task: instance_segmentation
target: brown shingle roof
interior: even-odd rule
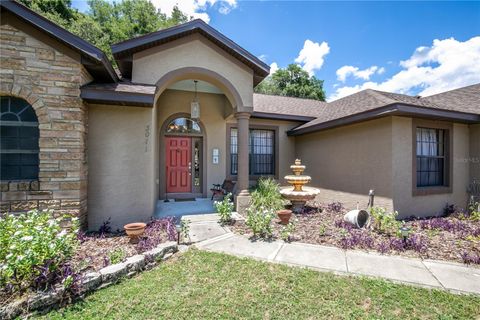
[[[424,115],[429,112],[439,111],[456,112],[476,115],[480,115],[480,84],[478,84],[423,98],[394,93],[385,92],[369,89],[364,90],[359,92],[328,103],[326,107],[318,110],[321,111],[315,119],[298,127],[291,131],[292,134],[311,132],[316,128],[328,128],[327,124],[331,122],[333,127],[338,125],[342,119],[353,118],[356,122],[360,119],[365,120],[381,116],[383,111],[393,114],[412,114],[416,111],[411,108],[405,108],[395,107],[396,105],[405,106],[416,108]],[[477,121],[480,121],[480,117],[476,117]]]
[[[322,109],[326,107],[327,103],[322,101],[281,96],[259,94],[255,93],[253,96],[253,102],[254,112],[260,113],[282,115],[302,116],[306,117],[315,118],[320,114]]]
[[[421,100],[434,104],[440,108],[448,110],[464,112],[478,114],[480,114],[480,84],[473,85],[445,92],[422,98]]]

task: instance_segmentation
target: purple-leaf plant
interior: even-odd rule
[[[175,240],[177,236],[175,225],[175,220],[172,216],[160,219],[155,219],[150,221],[145,229],[144,235],[137,245],[137,250],[140,252],[144,252],[152,249],[165,240],[163,235],[165,230],[168,240]]]
[[[327,210],[331,212],[340,213],[342,212],[344,208],[342,203],[340,202],[332,202],[327,205]]]

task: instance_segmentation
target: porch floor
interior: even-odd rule
[[[184,215],[199,215],[204,214],[215,213],[216,211],[210,198],[196,198],[196,201],[181,201],[175,202],[173,199],[168,202],[164,202],[163,200],[158,200],[154,216],[156,218],[162,218],[170,216],[176,217],[178,222]]]

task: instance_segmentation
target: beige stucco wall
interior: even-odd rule
[[[399,217],[407,217],[412,215],[421,216],[428,216],[440,214],[447,203],[465,207],[467,199],[466,190],[469,179],[469,163],[463,159],[469,158],[469,133],[468,126],[463,124],[453,124],[453,158],[451,162],[453,169],[452,193],[420,196],[412,196],[412,181],[413,177],[412,172],[412,151],[414,153],[412,131],[412,119],[404,117],[392,117],[392,150],[393,154],[392,163],[394,207],[399,213]]]
[[[89,105],[89,111],[88,158],[89,166],[88,185],[88,221],[89,229],[97,229],[103,221],[111,217],[113,229],[120,228],[126,223],[138,221],[147,221],[152,215],[155,201],[153,196],[154,190],[152,175],[153,163],[152,137],[145,137],[152,123],[152,109],[148,108],[98,105]]]
[[[206,180],[207,195],[210,195],[210,189],[213,184],[221,184],[225,178],[226,158],[225,140],[226,122],[224,117],[225,109],[231,109],[229,102],[223,94],[199,93],[198,96],[201,108],[200,121],[203,125],[206,131],[206,145],[204,159],[207,163],[206,170],[203,175]],[[190,115],[190,104],[194,94],[191,92],[176,90],[165,90],[159,98],[157,103],[158,109],[158,129],[162,131],[162,127],[169,117],[175,114],[185,113]],[[164,172],[163,168],[158,168],[159,164],[165,162],[160,158],[165,156],[163,145],[159,151],[159,160],[156,164],[157,178],[159,182],[160,195],[162,195],[164,188]],[[212,151],[215,148],[219,149],[220,158],[218,164],[213,164]],[[160,143],[161,132],[157,132],[157,138]]]
[[[347,208],[355,208],[358,202],[361,207],[367,205],[368,199],[368,193],[370,189],[375,189],[376,197],[376,204],[392,210],[392,145],[392,118],[384,118],[304,135],[296,137],[296,154],[307,167],[305,173],[312,177],[312,185],[321,189],[318,201],[327,203],[340,200]]]
[[[470,155],[468,160],[470,165],[470,180],[476,179],[480,181],[480,123],[475,125],[469,125],[470,133]]]
[[[133,58],[132,81],[139,83],[156,84],[165,75],[170,72],[175,70],[189,67],[202,68],[215,72],[228,80],[238,92],[245,107],[253,107],[253,71],[227,54],[208,40],[199,35],[193,35],[181,39],[134,54]],[[207,77],[203,79],[202,75],[196,75],[195,78],[208,81],[222,89],[230,98],[230,95],[216,79]],[[172,83],[181,79],[170,79]]]

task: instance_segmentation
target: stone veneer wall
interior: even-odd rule
[[[86,153],[87,109],[80,97],[80,86],[93,79],[79,62],[30,35],[4,23],[0,28],[0,95],[15,96],[26,100],[32,105],[38,117],[40,136],[39,142],[40,152],[39,177],[38,181],[1,181],[1,213],[12,212],[21,212],[37,208],[42,209],[52,208],[56,214],[71,214],[79,217],[82,224],[86,226],[87,196],[87,162]]]

